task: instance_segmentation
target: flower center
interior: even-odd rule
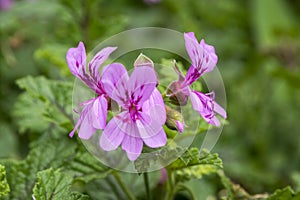
[[[139,108],[138,110],[137,106],[133,103],[132,102],[128,108],[129,113],[131,118],[134,122],[138,119],[138,114]]]

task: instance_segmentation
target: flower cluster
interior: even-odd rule
[[[158,81],[153,62],[147,57],[141,54],[134,63],[134,71],[129,75],[125,67],[120,63],[112,63],[103,67],[101,75],[99,72],[100,67],[117,48],[115,47],[107,47],[98,52],[88,64],[88,71],[86,65],[86,53],[84,45],[81,41],[77,48],[70,48],[67,53],[66,57],[68,65],[72,74],[78,78],[91,89],[95,92],[96,97],[85,101],[80,104],[81,110],[80,116],[75,126],[70,135],[71,138],[77,129],[79,129],[78,136],[82,139],[90,139],[97,129],[103,131],[98,145],[105,151],[111,151],[117,149],[120,145],[126,153],[129,160],[133,161],[137,159],[141,153],[144,144],[151,148],[157,148],[166,145],[167,141],[167,136],[163,128],[165,124],[169,124],[167,118],[173,117],[172,112],[176,115],[176,111],[172,111],[168,106],[165,106],[164,100],[159,90],[157,89]],[[179,77],[179,79],[170,83],[166,92],[166,98],[175,99],[178,105],[185,105],[190,97],[190,99],[194,110],[198,111],[204,120],[213,125],[219,126],[220,122],[216,116],[216,113],[226,119],[226,113],[224,109],[214,101],[214,93],[212,92],[205,94],[191,89],[190,86],[202,75],[213,70],[217,62],[217,57],[213,46],[207,45],[203,40],[199,43],[192,32],[184,34],[186,49],[192,62],[185,77],[175,65],[175,69]],[[121,112],[115,115],[111,120],[107,122],[107,114],[110,109],[112,102],[116,102],[121,109]],[[173,124],[180,133],[184,132],[184,123],[182,116],[178,117]]]

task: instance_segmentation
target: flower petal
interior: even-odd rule
[[[158,90],[159,89],[155,88],[152,93],[148,100],[144,102],[143,106],[142,108],[143,112],[147,113],[151,118],[157,120],[155,121],[161,125],[165,124],[166,118],[166,111],[164,103],[162,96]]]
[[[132,137],[132,136],[126,134],[122,142],[122,149],[126,151],[127,157],[132,161],[136,160],[140,155],[142,151],[143,146],[143,142],[142,139],[136,137]]]
[[[101,79],[104,89],[109,97],[116,101],[122,106],[124,107],[124,106],[128,101],[127,88],[128,76],[126,68],[121,64],[119,63],[114,63],[107,66],[103,69],[102,75],[102,79]]]
[[[101,64],[102,64],[107,60],[111,53],[117,49],[117,47],[108,47],[104,48],[94,56],[92,60],[90,61],[89,66],[90,75],[92,76],[95,81],[99,81],[100,80],[99,69]]]
[[[180,121],[176,121],[176,126],[178,131],[181,133],[184,131],[184,123],[183,123]]]
[[[208,123],[213,125],[216,126],[220,126],[221,124],[219,120],[216,116],[213,116],[208,122],[207,120]]]
[[[95,133],[96,129],[93,127],[92,120],[92,113],[91,106],[88,106],[87,109],[88,109],[86,115],[85,115],[81,124],[80,127],[78,134],[79,138],[87,140],[91,138],[91,136]]]
[[[161,147],[165,145],[166,145],[167,139],[166,134],[163,128],[161,126],[161,130],[156,134],[150,137],[144,138],[142,138],[145,143],[145,144],[151,148],[156,148]]]
[[[193,32],[189,32],[184,34],[185,43],[188,54],[192,61],[192,66],[190,67],[194,67],[197,70],[200,75],[197,74],[198,77],[204,74],[213,70],[216,65],[218,58],[216,54],[215,55],[215,50],[213,46],[206,44],[203,38],[199,44]],[[187,77],[188,79],[194,73],[190,73]],[[191,70],[194,71],[194,69]]]
[[[214,111],[220,115],[225,119],[227,118],[227,116],[226,112],[219,104],[214,101]]]
[[[190,85],[198,79],[201,75],[198,70],[199,69],[197,69],[192,65],[191,65],[188,70],[188,71],[184,80],[184,82],[186,85]]]
[[[140,107],[141,107],[144,102],[149,99],[149,98],[153,91],[156,87],[157,81],[157,77],[153,68],[152,68],[144,66],[143,67],[139,67],[135,68],[131,75],[128,83],[128,87],[129,97],[134,104]]]
[[[190,98],[192,103],[193,109],[199,112],[200,111],[204,109],[203,106],[203,105],[196,93],[193,91],[191,91],[190,94]]]
[[[214,94],[213,92],[205,94],[195,91],[191,91],[190,96],[194,110],[198,111],[200,114],[205,120],[207,122],[210,124],[217,126],[220,126],[221,123],[220,122],[217,117],[216,117],[214,112],[218,113],[219,114],[224,118],[226,118],[226,113],[224,109],[214,101]]]
[[[104,129],[106,125],[107,112],[108,104],[106,99],[104,95],[98,96],[100,97],[95,98],[93,105],[93,124],[94,128],[99,129]]]
[[[86,73],[86,54],[84,44],[81,42],[79,42],[78,47],[74,48],[70,48],[67,52],[66,57],[67,62],[70,70],[73,75],[81,79]]]
[[[139,133],[140,136],[147,145],[148,146],[152,148],[155,148],[160,147],[165,145],[167,140],[166,135],[162,127],[162,124],[157,122],[157,121],[155,118],[155,116],[148,116],[147,114],[140,112],[139,115],[140,115],[139,120],[136,121],[137,126]]]
[[[125,124],[122,119],[124,112],[123,112],[111,119],[104,130],[100,138],[100,146],[103,150],[107,151],[111,151],[116,149],[121,143],[122,142],[125,135],[122,128]]]
[[[200,42],[200,47],[201,45],[204,50],[206,65],[207,65],[206,68],[207,68],[206,72],[212,71],[216,64],[217,64],[218,58],[215,52],[215,48],[211,45],[206,44],[204,40],[203,38]]]

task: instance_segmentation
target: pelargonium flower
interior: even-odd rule
[[[83,139],[88,139],[95,133],[96,129],[104,129],[106,125],[107,112],[108,104],[107,99],[107,95],[104,89],[99,72],[100,65],[104,63],[112,52],[116,50],[116,47],[107,47],[98,52],[94,57],[88,64],[89,73],[87,72],[86,67],[86,53],[84,45],[81,41],[77,48],[70,48],[67,52],[66,59],[70,70],[72,74],[78,78],[96,93],[96,97],[81,103],[80,106],[83,107],[82,111],[78,120],[74,128],[69,135],[72,137],[77,129],[79,128],[78,136]]]
[[[180,104],[185,104],[189,96],[194,110],[198,111],[205,121],[212,125],[219,126],[220,122],[215,115],[216,112],[224,118],[226,118],[226,111],[218,104],[214,100],[214,91],[206,94],[191,89],[190,87],[198,78],[204,74],[212,71],[216,65],[218,58],[215,52],[214,47],[205,43],[206,42],[202,39],[199,44],[193,32],[189,32],[184,34],[185,44],[187,52],[192,62],[192,64],[189,69],[185,78],[175,65],[175,70],[179,76],[178,80],[171,83],[168,88],[168,96],[175,97]]]
[[[134,69],[132,73],[129,77],[125,68],[121,63],[113,63],[104,70],[102,74],[102,80],[103,86],[108,96],[117,102],[121,106],[122,111],[111,119],[108,123],[101,136],[100,141],[100,147],[106,151],[113,151],[121,145],[123,150],[125,151],[129,160],[134,161],[141,154],[144,143],[151,148],[157,148],[165,145],[167,140],[163,127],[166,120],[166,116],[164,104],[162,97],[158,90],[156,90],[157,81],[157,77],[153,68],[148,66],[144,66],[140,65]]]

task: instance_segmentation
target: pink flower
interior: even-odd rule
[[[113,63],[104,70],[102,76],[102,82],[105,90],[110,98],[114,100],[121,106],[122,110],[119,114],[114,117],[109,121],[100,138],[100,147],[106,151],[111,151],[117,148],[121,145],[130,160],[132,161],[136,160],[141,153],[144,143],[151,148],[157,148],[165,145],[167,140],[166,135],[163,129],[163,125],[166,120],[166,114],[163,100],[161,95],[156,88],[157,82],[157,77],[153,68],[148,66],[142,66],[140,65],[134,69],[130,77],[129,77],[125,68],[121,63]]]
[[[94,98],[81,103],[80,106],[83,107],[82,111],[74,129],[69,134],[71,138],[79,127],[79,137],[83,139],[88,139],[95,133],[96,129],[104,129],[106,125],[107,112],[108,104],[107,99],[107,95],[104,89],[99,72],[100,65],[104,63],[105,61],[113,51],[115,51],[116,47],[107,47],[103,49],[95,55],[93,59],[88,64],[89,73],[87,72],[86,67],[86,53],[84,45],[81,41],[77,48],[70,48],[67,53],[66,58],[69,68],[72,74],[78,78],[89,87],[98,95]]]
[[[186,104],[188,96],[190,97],[192,104],[194,110],[198,111],[205,121],[212,125],[219,126],[220,122],[214,113],[217,113],[223,117],[223,118],[227,118],[226,112],[221,106],[214,101],[214,92],[206,94],[190,89],[190,85],[194,82],[201,76],[204,74],[212,71],[216,65],[218,58],[216,54],[213,46],[206,44],[203,38],[199,44],[193,32],[189,32],[184,34],[185,44],[187,52],[189,56],[192,61],[192,64],[189,69],[187,73],[186,77],[175,67],[176,72],[179,76],[178,80],[171,83],[168,88],[169,92],[168,94],[171,98],[175,97],[179,104]]]

